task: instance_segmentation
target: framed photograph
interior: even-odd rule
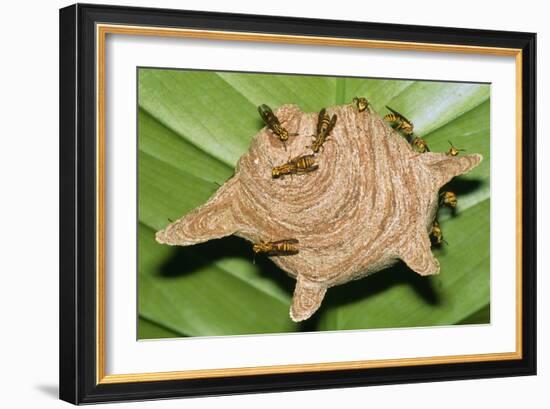
[[[60,398],[76,404],[97,402],[372,385],[536,374],[536,331],[535,34],[141,8],[74,5],[60,10],[60,187],[61,191],[60,318]]]

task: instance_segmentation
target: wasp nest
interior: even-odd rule
[[[405,139],[388,125],[380,116],[367,110],[360,112],[351,104],[327,108],[327,113],[337,115],[338,121],[316,159],[319,168],[313,172],[276,179],[272,178],[272,168],[295,157],[312,153],[310,146],[317,127],[318,113],[304,113],[296,105],[284,105],[275,114],[286,129],[300,134],[289,138],[285,145],[267,128],[262,129],[254,138],[249,150],[240,158],[234,175],[204,204],[157,233],[156,238],[159,243],[187,246],[234,234],[252,242],[271,241],[291,238],[299,241],[298,254],[271,256],[272,261],[297,280],[290,312],[293,321],[306,320],[318,309],[328,288],[357,279],[385,268],[401,259],[421,276],[439,273],[439,263],[432,253],[429,235],[439,204],[438,191],[453,177],[467,172],[479,164],[482,158],[479,154],[456,156],[430,152],[416,153]]]

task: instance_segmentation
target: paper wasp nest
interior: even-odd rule
[[[330,115],[337,114],[338,119],[328,141],[315,159],[320,168],[311,173],[272,179],[271,167],[287,162],[289,158],[311,153],[310,145],[317,126],[318,113],[303,113],[296,105],[284,105],[275,112],[286,130],[300,134],[287,140],[286,149],[272,132],[265,127],[255,136],[248,152],[240,158],[234,175],[207,202],[157,233],[157,241],[165,244],[187,246],[234,234],[253,242],[293,238],[299,240],[299,254],[271,257],[272,261],[297,280],[290,313],[294,321],[306,320],[318,309],[328,288],[360,278],[389,266],[400,259],[420,275],[438,274],[440,265],[432,254],[429,232],[437,210],[439,189],[453,177],[467,172],[479,164],[482,158],[479,154],[449,156],[443,153],[416,153],[402,136],[388,126],[380,116],[367,110],[360,113],[350,104],[326,109]]]

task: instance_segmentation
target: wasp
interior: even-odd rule
[[[270,256],[293,255],[299,252],[298,246],[299,242],[297,239],[283,239],[285,240],[273,241],[267,241],[269,242],[261,241],[253,244],[253,251],[256,255],[261,253]]]
[[[440,193],[440,206],[448,206],[452,208],[456,208],[457,204],[457,197],[455,193],[451,191],[445,191]]]
[[[433,243],[439,246],[443,243],[448,244],[446,240],[445,240],[443,236],[441,227],[438,221],[434,220],[430,234],[430,236],[432,239]]]
[[[262,119],[266,125],[279,139],[283,144],[286,151],[286,146],[285,142],[289,139],[289,136],[297,136],[297,133],[290,133],[281,125],[279,120],[268,105],[263,104],[258,107],[258,111]]]
[[[430,150],[425,140],[419,137],[414,137],[412,141],[411,140],[411,145],[416,152],[421,153],[430,152]]]
[[[335,125],[337,120],[337,115],[333,115],[332,118],[327,114],[324,107],[319,113],[317,125],[317,131],[314,137],[315,138],[311,146],[312,151],[315,153],[319,152],[320,149],[328,137]]]
[[[465,149],[459,149],[455,147],[452,143],[453,142],[448,141],[450,145],[450,147],[448,151],[447,150],[446,155],[452,156],[456,156],[460,153],[459,152],[465,151]]]
[[[315,157],[313,154],[299,156],[289,160],[288,162],[282,165],[278,166],[272,168],[272,178],[280,178],[286,175],[303,174],[311,172],[316,170],[319,166],[315,162]]]
[[[368,109],[370,110],[370,104],[368,100],[366,98],[362,97],[354,97],[353,100],[353,102],[359,112],[363,112]]]
[[[409,138],[413,133],[413,123],[401,114],[388,106],[385,107],[392,112],[384,116],[384,120],[390,122],[393,128],[401,132]]]

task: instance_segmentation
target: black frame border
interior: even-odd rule
[[[60,10],[60,313],[60,399],[76,404],[102,402],[315,389],[527,375],[536,375],[536,34],[529,33],[312,19],[129,7],[76,4]],[[522,49],[522,135],[523,139],[522,154],[522,359],[511,360],[330,371],[149,382],[96,384],[96,190],[95,29],[97,23],[186,28],[310,36],[511,48]]]

